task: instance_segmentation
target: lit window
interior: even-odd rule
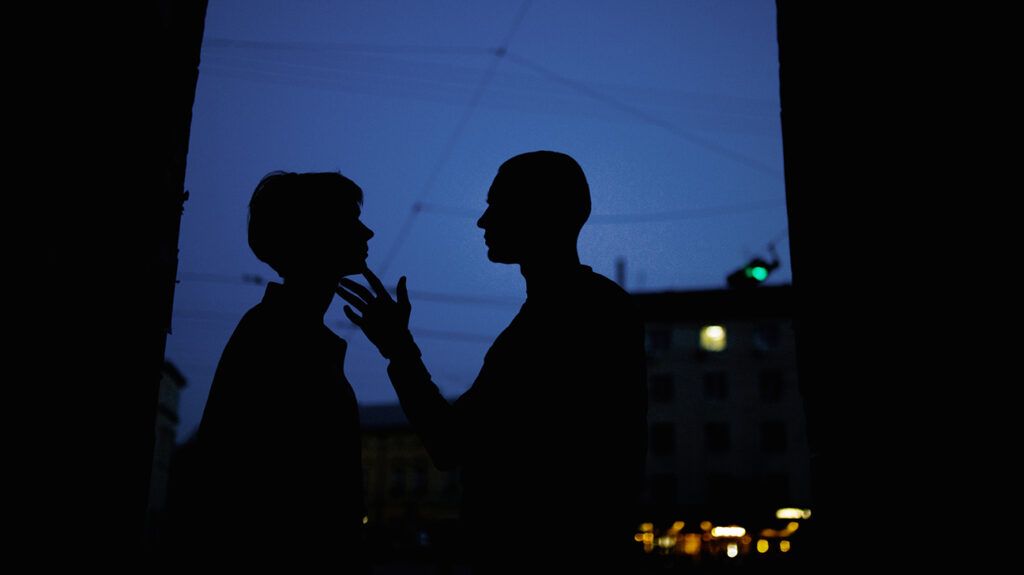
[[[725,327],[718,325],[709,325],[701,328],[699,337],[700,349],[712,352],[720,352],[725,350],[727,345],[727,337]]]

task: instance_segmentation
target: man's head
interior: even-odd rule
[[[589,187],[582,169],[574,159],[565,154],[549,151],[536,151],[515,156],[501,165],[488,193],[488,207],[477,223],[484,231],[490,260],[499,263],[521,263],[543,260],[548,253],[561,253],[570,248],[574,251],[579,233],[590,214],[591,206]]]
[[[359,219],[363,196],[362,191],[354,182],[336,172],[298,173],[277,171],[270,173],[261,180],[253,193],[249,206],[248,239],[250,247],[258,258],[268,264],[282,277],[303,276],[335,281],[345,276],[364,271],[369,239],[374,235]]]

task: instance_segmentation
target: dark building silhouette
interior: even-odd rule
[[[792,324],[791,291],[787,286],[745,291],[670,292],[635,295],[647,327],[650,445],[647,465],[649,482],[645,500],[651,509],[696,512],[803,505],[809,504],[810,491],[807,447],[802,400],[797,386],[795,345]]]
[[[32,414],[27,482],[35,493],[21,532],[43,552],[59,546],[64,557],[81,557],[84,553],[123,558],[144,549],[159,381],[170,324],[177,268],[179,224],[187,193],[184,187],[191,117],[206,8],[206,0],[162,1],[131,4],[53,7],[19,5],[14,17],[25,34],[55,48],[20,60],[24,72],[10,76],[24,99],[17,122],[22,128],[10,137],[28,158],[15,161],[28,174],[46,174],[47,194],[26,194],[27,205],[18,211],[28,263],[22,271],[34,281],[16,301],[27,328],[18,339],[27,342],[28,351],[16,353],[36,380],[48,383],[34,391],[34,402],[22,405]],[[57,328],[73,306],[76,335]],[[102,385],[83,385],[82,373],[101,374]]]
[[[368,516],[375,521],[399,521],[407,519],[444,520],[457,517],[460,491],[457,471],[439,471],[432,463],[421,441],[412,429],[399,404],[364,405],[360,410],[362,429],[363,459]]]
[[[161,373],[157,412],[155,424],[155,437],[147,518],[147,535],[150,542],[159,538],[159,532],[167,506],[172,459],[176,448],[179,419],[179,406],[181,390],[186,386],[186,379],[171,362],[165,360]]]
[[[647,484],[643,499],[652,533],[661,533],[680,520],[687,525],[676,536],[648,541],[649,547],[670,546],[683,553],[683,532],[704,532],[699,524],[744,526],[752,536],[745,544],[738,540],[737,554],[755,552],[759,533],[763,528],[784,529],[790,522],[777,519],[774,512],[783,507],[809,508],[811,502],[810,467],[803,401],[798,387],[791,287],[782,286],[753,289],[633,294],[645,321],[649,396],[649,446],[647,462]],[[690,550],[696,552],[702,539],[698,536]]]
[[[783,286],[754,289],[632,294],[645,320],[649,398],[647,480],[642,499],[650,533],[647,548],[653,553],[702,556],[728,561],[729,545],[734,543],[736,556],[761,563],[799,556],[802,536],[788,530],[793,519],[775,517],[778,508],[811,508],[810,473],[803,400],[798,388],[791,287]],[[437,471],[398,404],[361,407],[365,484],[369,523],[376,545],[391,545],[380,556],[406,557],[416,551],[423,558],[462,552],[458,532],[452,528],[459,514],[459,486],[457,473]],[[743,526],[747,532],[741,537],[710,537],[711,529],[723,526]],[[437,532],[449,538],[441,543],[431,540]],[[637,546],[644,544],[643,532],[637,534]],[[557,530],[546,534],[557,544]],[[597,550],[578,549],[577,553],[593,553]]]
[[[434,564],[457,561],[463,550],[458,528],[462,492],[458,471],[440,471],[433,464],[421,440],[413,430],[398,403],[360,406],[360,418],[362,429],[362,452],[367,525],[373,558],[378,561],[411,561]]]

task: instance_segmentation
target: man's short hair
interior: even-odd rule
[[[501,178],[503,186],[507,186],[517,193],[526,195],[543,207],[544,212],[573,226],[578,233],[591,213],[591,202],[589,186],[583,170],[574,158],[564,153],[549,151],[534,151],[515,156],[503,163],[499,169],[497,178]]]

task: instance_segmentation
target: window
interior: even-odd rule
[[[729,395],[729,391],[726,372],[720,371],[705,373],[703,377],[704,387],[704,395],[707,400],[722,400],[727,399]]]
[[[428,470],[426,464],[420,463],[413,469],[411,481],[411,490],[412,494],[419,497],[425,495],[428,490]]]
[[[753,336],[753,345],[754,349],[760,352],[766,352],[771,351],[779,347],[781,336],[781,331],[780,326],[776,323],[766,323],[755,326]]]
[[[651,429],[651,449],[654,455],[671,455],[675,450],[675,438],[674,427],[672,423],[663,423],[654,423]]]
[[[707,478],[707,497],[709,502],[713,504],[725,504],[734,502],[736,498],[742,494],[742,490],[732,476],[725,474],[710,474]]]
[[[705,446],[708,451],[713,452],[728,452],[731,448],[731,437],[729,424],[722,422],[710,422],[705,424],[704,432]]]
[[[390,480],[390,495],[394,497],[403,495],[405,491],[405,471],[404,467],[396,463],[391,469]]]
[[[170,466],[175,447],[175,433],[174,429],[165,427],[157,435],[157,445],[154,451],[154,463],[164,469],[168,469]]]
[[[676,477],[671,474],[656,474],[651,479],[651,492],[652,498],[656,503],[663,504],[669,504],[674,503],[676,496]]]
[[[443,486],[443,496],[445,500],[453,500],[457,499],[461,490],[460,483],[460,477],[458,471],[449,471],[444,473]]]
[[[759,374],[759,388],[761,400],[765,402],[777,402],[782,399],[784,390],[784,380],[783,371],[776,369],[762,370]]]
[[[763,450],[767,452],[782,452],[786,450],[787,446],[787,440],[785,424],[781,421],[766,421],[761,424],[761,445]]]
[[[648,348],[652,351],[666,351],[671,348],[672,340],[672,332],[668,329],[660,328],[656,328],[648,331]]]
[[[784,474],[769,474],[760,478],[755,488],[756,493],[762,501],[774,503],[783,504],[790,499],[789,477]]]
[[[699,338],[700,349],[704,351],[715,352],[720,352],[725,350],[727,346],[727,335],[725,327],[720,325],[709,325],[701,327]]]
[[[649,388],[651,401],[658,403],[668,403],[672,401],[674,397],[674,384],[672,376],[668,374],[659,374],[649,376]]]

